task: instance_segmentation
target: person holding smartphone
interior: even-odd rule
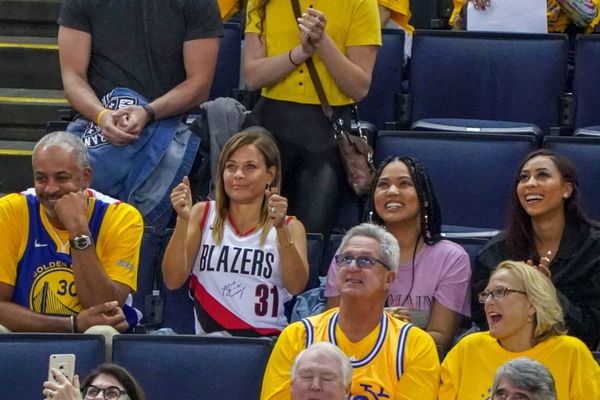
[[[49,380],[43,383],[43,394],[47,399],[58,400],[86,400],[97,399],[99,394],[104,400],[147,400],[144,392],[139,384],[131,374],[124,368],[115,364],[106,363],[101,365],[91,372],[89,376],[84,380],[80,390],[79,376],[75,375],[71,380],[56,369],[51,370],[55,380]]]

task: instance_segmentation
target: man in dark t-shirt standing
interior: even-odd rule
[[[118,193],[107,192],[113,196],[135,204],[146,218],[155,205],[145,207],[131,200],[145,197],[122,187],[128,185],[141,189],[150,177],[157,182],[169,180],[158,192],[155,187],[146,188],[147,193],[154,192],[153,196],[163,196],[162,191],[168,191],[173,176],[158,175],[147,163],[159,164],[166,154],[185,154],[194,152],[184,149],[165,150],[169,143],[146,144],[147,136],[155,135],[156,128],[143,130],[155,120],[162,121],[170,117],[179,116],[207,99],[212,83],[219,46],[219,38],[224,32],[216,0],[64,0],[58,21],[60,26],[58,36],[61,71],[65,94],[71,104],[82,116],[67,129],[83,138],[90,152],[91,162],[95,164],[96,148],[100,148],[98,165],[93,166],[101,171],[118,163],[123,170],[135,170],[146,177],[124,176],[113,183],[114,175],[119,171],[107,173],[106,179],[96,176],[94,183],[109,188],[115,187]],[[134,160],[124,159],[138,150],[149,157],[140,167]],[[125,93],[111,98],[114,88],[126,88]],[[131,148],[115,155],[112,148],[117,146]],[[179,181],[189,170],[190,162],[186,161],[187,170],[176,174]],[[169,127],[178,131],[182,129],[178,120]],[[188,137],[178,138],[174,136],[169,141],[184,142]],[[159,135],[164,134],[167,124],[161,124]],[[158,154],[147,149],[162,149]],[[190,141],[197,146],[197,140],[191,137]],[[174,170],[172,162],[167,168]],[[153,202],[145,198],[146,205]]]

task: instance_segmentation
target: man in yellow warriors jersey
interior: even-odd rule
[[[131,305],[131,293],[136,290],[138,258],[143,227],[141,216],[134,208],[88,188],[93,178],[85,147],[79,138],[66,132],[55,132],[45,136],[36,144],[33,154],[34,188],[21,193],[8,195],[0,199],[0,317],[0,331],[57,332],[83,332],[94,326],[108,326],[111,332],[123,331],[138,324],[139,314]]]
[[[281,334],[270,357],[264,376],[261,396],[262,400],[289,400],[291,383],[290,370],[294,358],[304,349],[317,342],[327,341],[338,346],[351,361],[353,373],[348,400],[437,400],[440,369],[438,355],[432,338],[425,332],[384,312],[384,305],[387,291],[394,280],[396,267],[399,263],[399,249],[396,239],[383,228],[372,224],[365,223],[350,229],[344,237],[336,260],[340,268],[336,286],[340,294],[340,307],[289,325]]]

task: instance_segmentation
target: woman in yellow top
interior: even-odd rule
[[[554,32],[574,34],[591,32],[598,21],[598,0],[547,0],[547,10],[548,32]],[[484,11],[496,0],[454,0],[454,9],[451,18],[451,24],[456,29],[465,29],[466,21],[466,7],[469,1],[473,3],[475,9],[479,11]]]
[[[483,303],[490,330],[469,335],[462,339],[447,355],[442,365],[439,400],[478,400],[490,398],[494,373],[499,366],[512,359],[519,357],[528,357],[544,364],[554,377],[558,398],[562,400],[577,400],[600,399],[600,367],[585,344],[575,337],[567,336],[561,307],[557,297],[557,292],[549,278],[535,268],[523,262],[503,261],[493,272],[485,290],[479,294],[479,301]]]
[[[292,214],[297,215],[305,224],[308,232],[329,232],[336,215],[337,198],[345,182],[333,135],[333,126],[324,114],[305,63],[308,58],[312,57],[329,103],[333,106],[336,117],[349,122],[351,112],[350,105],[361,100],[368,93],[377,50],[381,43],[380,23],[376,0],[299,0],[302,17],[296,20],[290,0],[249,0],[244,51],[244,72],[247,88],[251,90],[262,88],[263,103],[258,112],[260,123],[275,135],[282,153],[283,181]]]

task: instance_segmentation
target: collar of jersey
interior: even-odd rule
[[[373,360],[381,349],[383,345],[386,336],[388,324],[388,320],[385,315],[385,313],[382,313],[380,324],[380,331],[374,346],[366,356],[359,360],[351,361],[353,368],[358,368],[366,365]],[[335,333],[336,328],[338,320],[339,311],[336,311],[330,319],[328,327],[329,341],[337,346],[338,345]]]

